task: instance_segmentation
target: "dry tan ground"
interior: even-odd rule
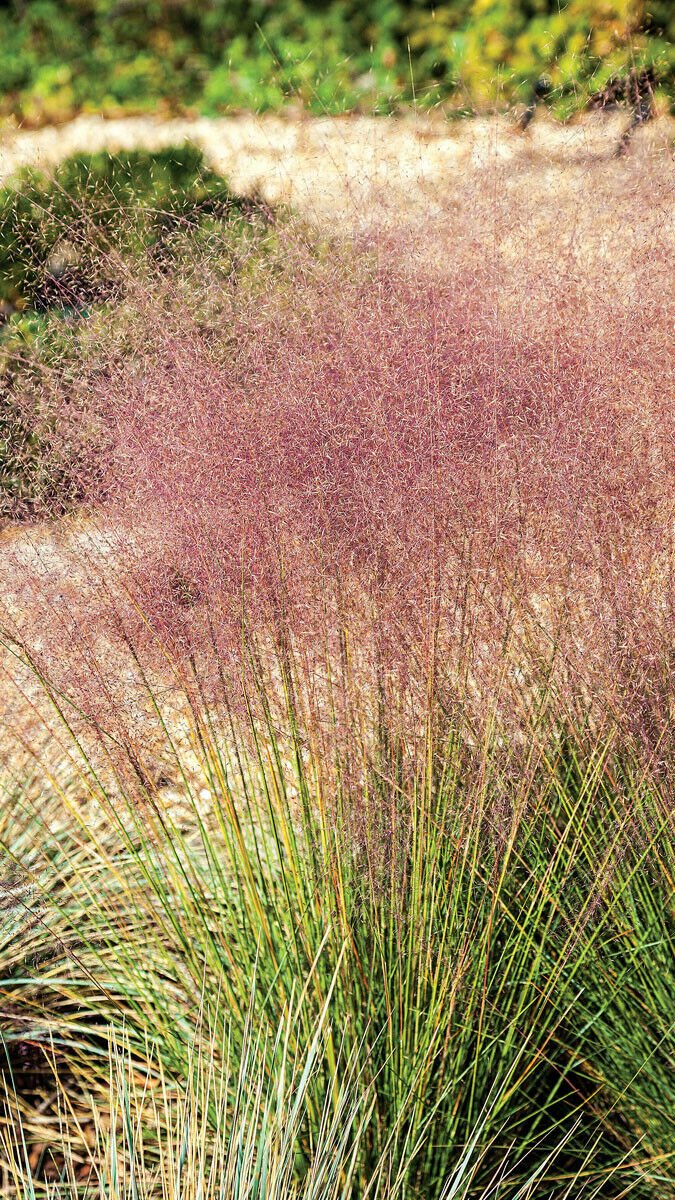
[[[153,149],[190,141],[201,147],[209,163],[229,179],[234,189],[242,193],[258,192],[271,203],[288,202],[307,216],[357,224],[382,209],[402,215],[412,211],[441,214],[449,192],[461,191],[463,178],[476,171],[488,174],[499,166],[507,182],[519,177],[537,178],[539,189],[556,192],[561,185],[586,188],[594,171],[621,170],[611,157],[627,120],[626,114],[594,115],[566,126],[541,115],[523,135],[504,117],[455,122],[428,116],[397,118],[356,117],[289,119],[273,116],[159,121],[146,117],[113,120],[83,115],[67,125],[26,132],[6,128],[0,132],[0,183],[23,166],[34,165],[49,170],[69,154],[107,149],[112,152],[137,147]],[[628,157],[666,161],[675,141],[675,121],[664,116],[637,133]]]
[[[148,117],[111,120],[83,115],[66,126],[35,131],[0,130],[0,183],[28,164],[48,170],[69,154],[106,149],[159,148],[191,141],[202,148],[207,161],[241,194],[257,193],[270,204],[287,203],[316,226],[351,234],[377,227],[409,229],[421,248],[418,252],[439,266],[453,254],[454,240],[476,225],[486,232],[476,252],[485,257],[491,245],[502,261],[537,260],[541,246],[557,245],[566,270],[584,277],[606,271],[614,280],[619,272],[630,292],[633,254],[647,238],[657,255],[675,248],[675,120],[663,116],[637,132],[625,158],[613,156],[629,116],[597,113],[563,126],[540,113],[524,135],[505,116],[450,122],[440,117],[417,115],[398,118],[284,118],[276,116],[158,120]],[[644,196],[644,176],[652,182],[650,205],[634,201],[638,190]]]

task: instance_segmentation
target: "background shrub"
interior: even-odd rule
[[[209,217],[224,221],[242,212],[243,202],[234,197],[223,178],[204,166],[202,152],[194,146],[186,146],[150,152],[141,150],[114,154],[100,152],[72,157],[62,162],[51,176],[29,168],[0,190],[0,300],[17,310],[77,307],[98,298],[101,256],[113,252],[139,255],[158,246],[178,228],[194,227]]]
[[[533,82],[544,72],[552,77],[552,103],[563,116],[581,106],[614,75],[649,66],[666,97],[673,97],[673,9],[663,0],[649,6],[642,0],[571,0],[562,7],[547,0],[454,0],[448,3],[328,0],[316,5],[300,0],[272,6],[260,0],[211,0],[204,4],[157,1],[148,5],[120,4],[115,0],[14,0],[0,12],[0,87],[3,109],[30,123],[63,120],[80,110],[141,111],[195,106],[209,113],[238,109],[266,110],[298,101],[316,113],[358,108],[389,110],[410,101],[429,106],[445,100],[456,110],[530,99]]]
[[[67,462],[87,441],[82,430],[64,456],[62,433],[74,434],[73,421],[63,412],[64,426],[56,440],[51,417],[39,399],[47,381],[57,370],[63,392],[70,393],[84,344],[93,342],[85,327],[95,314],[105,312],[104,326],[121,326],[114,313],[128,287],[142,288],[145,269],[178,271],[187,252],[190,272],[198,271],[199,260],[207,255],[210,273],[219,268],[226,277],[248,258],[255,227],[264,228],[268,218],[265,210],[253,201],[235,197],[222,177],[205,167],[201,151],[190,145],[152,152],[132,151],[111,155],[107,151],[64,159],[51,176],[34,170],[25,170],[0,191],[0,515],[34,512],[38,496],[60,497],[58,505],[64,512],[78,493],[69,480]]]

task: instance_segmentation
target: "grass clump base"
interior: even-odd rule
[[[48,789],[40,776],[5,798],[2,841],[23,882],[8,889],[12,938],[4,943],[5,1049],[5,1159],[15,1181],[38,1195],[101,1195],[198,1195],[200,1185],[224,1195],[372,1196],[561,1196],[668,1195],[672,1193],[672,823],[665,793],[623,758],[611,733],[596,741],[553,727],[532,728],[528,747],[509,747],[498,733],[479,745],[459,717],[441,733],[427,729],[426,759],[411,765],[402,743],[381,727],[359,747],[360,762],[326,764],[287,713],[292,739],[282,744],[263,693],[250,696],[251,725],[221,729],[194,711],[190,781],[186,749],[172,744],[174,775],[186,771],[179,800],[161,780],[154,787],[109,766],[107,787],[89,755],[72,756],[72,780]],[[33,1046],[34,1102],[21,1085],[21,1046]]]

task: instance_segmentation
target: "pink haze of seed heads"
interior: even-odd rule
[[[169,315],[159,323],[151,302],[138,300],[135,319],[140,330],[133,358],[80,383],[104,435],[105,453],[83,455],[78,484],[86,506],[113,537],[117,576],[129,601],[123,619],[125,635],[141,643],[149,630],[180,657],[216,647],[220,662],[238,663],[243,629],[279,632],[317,655],[345,626],[400,691],[428,660],[421,648],[433,641],[441,672],[456,673],[469,652],[475,677],[487,679],[508,627],[516,642],[516,665],[528,670],[555,649],[570,688],[578,683],[639,725],[642,738],[662,740],[672,699],[673,513],[675,426],[667,316],[648,253],[633,262],[634,294],[603,306],[589,286],[572,279],[514,272],[503,279],[505,303],[496,305],[489,271],[459,253],[451,273],[393,268],[392,244],[378,258],[367,245],[351,268],[289,254],[285,276],[254,295],[222,303],[225,285],[218,283],[220,308],[207,329],[177,292]],[[111,621],[107,599],[97,608],[92,589],[78,598],[90,626]]]

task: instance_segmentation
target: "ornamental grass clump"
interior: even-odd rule
[[[644,251],[632,259],[634,290],[600,311],[592,284],[568,270],[561,281],[518,256],[500,258],[497,286],[466,235],[446,271],[430,260],[427,232],[327,246],[287,225],[237,273],[170,271],[128,287],[116,321],[89,324],[68,379],[67,407],[92,433],[70,465],[80,506],[58,525],[15,529],[3,546],[3,674],[12,742],[5,757],[0,843],[32,900],[3,943],[0,988],[8,1064],[28,1040],[45,1061],[40,1087],[22,1095],[15,1072],[4,1070],[2,1164],[8,1187],[29,1195],[194,1196],[502,1200],[675,1196],[673,1052],[672,553],[674,424],[663,309],[653,287],[660,270]],[[64,395],[56,366],[42,377],[41,401],[57,432]]]

